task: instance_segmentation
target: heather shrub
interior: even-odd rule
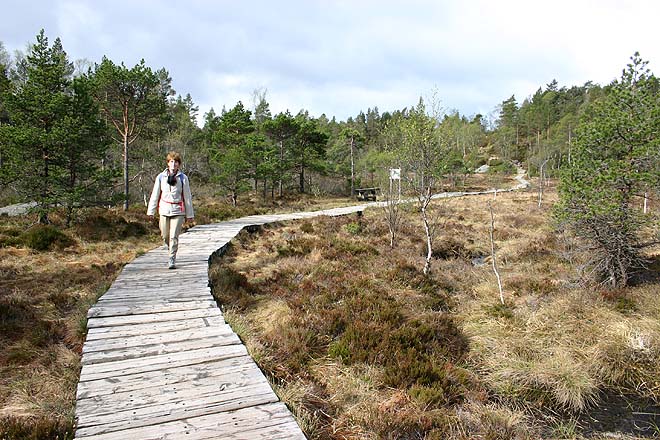
[[[66,234],[55,227],[50,225],[37,225],[24,232],[21,236],[21,240],[24,245],[32,249],[39,251],[45,251],[55,249],[63,249],[74,245],[75,241]]]
[[[240,309],[246,309],[255,303],[255,289],[248,281],[245,275],[228,267],[220,265],[216,265],[209,270],[209,277],[213,296],[221,306],[230,307],[236,307]]]

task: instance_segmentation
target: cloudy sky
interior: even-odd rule
[[[470,116],[477,114],[493,115],[498,104],[514,94],[519,103],[555,78],[561,86],[581,85],[590,80],[603,86],[619,76],[633,53],[638,50],[653,72],[660,75],[660,36],[656,22],[660,14],[660,3],[655,0],[555,0],[551,1],[521,0],[267,0],[263,1],[239,0],[114,0],[110,2],[74,0],[0,0],[0,40],[8,51],[25,50],[42,27],[51,41],[59,36],[71,60],[86,59],[97,63],[104,55],[131,68],[142,58],[154,69],[165,67],[173,79],[173,86],[180,95],[190,94],[200,109],[199,118],[211,108],[231,108],[240,100],[251,109],[254,89],[265,89],[272,112],[308,110],[312,116],[328,115],[342,120],[377,106],[381,113],[414,105],[420,96],[429,96],[435,91],[443,107]]]

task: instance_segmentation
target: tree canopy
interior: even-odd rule
[[[60,39],[56,39],[51,46],[42,30],[26,56],[15,68],[15,76],[19,79],[4,87],[3,99],[7,122],[0,127],[0,134],[4,148],[3,170],[10,180],[16,180],[18,192],[36,202],[41,223],[47,223],[49,210],[56,205],[63,205],[67,208],[69,222],[74,207],[90,203],[98,195],[103,175],[99,170],[100,161],[107,147],[105,128],[99,118],[98,110],[91,98],[91,89],[88,77],[72,78],[73,67],[62,47]]]

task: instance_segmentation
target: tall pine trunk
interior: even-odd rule
[[[129,179],[128,168],[129,164],[128,153],[128,135],[126,131],[123,136],[123,166],[124,188],[124,193],[125,197],[124,204],[124,211],[127,211],[129,207]]]

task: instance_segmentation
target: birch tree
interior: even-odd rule
[[[437,223],[436,219],[431,215],[430,210],[433,194],[445,169],[443,149],[444,145],[438,129],[441,110],[436,102],[432,107],[432,113],[428,115],[424,101],[420,98],[418,104],[404,115],[392,121],[387,128],[392,132],[389,137],[396,140],[390,147],[394,149],[402,166],[404,174],[410,189],[416,200],[423,224],[426,246],[426,254],[423,272],[426,275],[430,274],[433,248],[433,240]]]

